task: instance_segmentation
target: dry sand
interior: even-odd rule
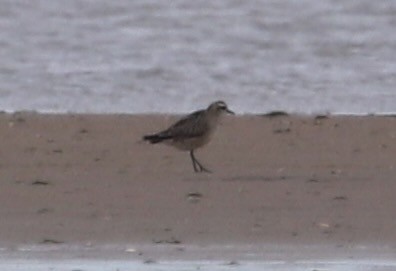
[[[111,115],[50,115],[30,113],[4,114],[0,115],[1,150],[0,155],[0,215],[0,241],[3,248],[31,245],[88,245],[92,247],[119,244],[202,246],[290,245],[295,246],[322,245],[339,249],[369,245],[396,249],[396,118],[389,116],[334,116],[324,117],[302,116],[241,116],[225,118],[211,143],[196,153],[197,158],[214,173],[194,173],[188,154],[163,145],[151,145],[141,141],[141,135],[165,128],[175,120],[175,116]]]

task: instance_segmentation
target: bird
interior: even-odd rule
[[[164,143],[183,151],[189,151],[190,157],[192,162],[193,168],[195,172],[206,172],[210,173],[211,171],[204,167],[196,158],[194,154],[195,150],[204,146],[210,141],[213,134],[214,133],[219,122],[220,117],[225,113],[234,115],[235,113],[228,108],[227,104],[223,101],[215,101],[209,105],[206,109],[196,111],[182,118],[168,128],[157,133],[143,136],[143,140],[152,143],[150,144]]]

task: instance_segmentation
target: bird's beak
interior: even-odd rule
[[[227,107],[226,112],[230,114],[235,115],[235,113],[229,109]]]

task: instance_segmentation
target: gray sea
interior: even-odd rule
[[[174,245],[158,247],[136,245],[123,250],[122,246],[97,246],[87,247],[83,245],[79,246],[58,245],[52,246],[22,246],[9,249],[0,246],[0,270],[15,271],[124,271],[134,270],[151,271],[174,271],[178,270],[189,271],[287,271],[375,271],[396,271],[396,264],[394,248],[386,247],[376,247],[375,245],[338,248],[331,246],[295,246],[271,244],[257,247],[246,246],[208,246],[202,247],[181,245],[182,250],[176,251]]]
[[[298,113],[349,113],[356,114],[396,112],[396,1],[390,0],[205,0],[198,1],[178,0],[166,1],[152,0],[0,0],[0,111],[12,111],[32,110],[42,112],[125,113],[182,113],[206,106],[212,100],[223,99],[238,113],[261,113],[276,110]]]

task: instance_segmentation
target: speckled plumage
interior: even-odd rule
[[[202,166],[194,156],[194,150],[204,146],[210,141],[211,137],[216,129],[220,117],[224,112],[234,114],[233,112],[229,110],[226,104],[222,101],[218,101],[209,105],[207,109],[196,111],[186,116],[178,121],[167,129],[155,134],[149,135],[145,135],[143,139],[153,144],[162,142],[175,147],[181,150],[190,151],[190,154],[195,172],[202,171],[210,172]]]

